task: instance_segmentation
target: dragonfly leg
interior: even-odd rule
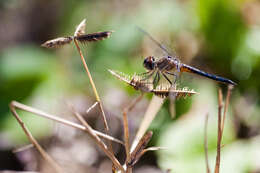
[[[175,73],[171,73],[171,72],[166,71],[164,72],[170,75],[172,75],[176,77],[177,75]]]
[[[168,77],[163,73],[165,72],[162,72],[163,77],[172,85],[172,83]]]
[[[176,84],[177,80],[177,78],[180,76],[178,75],[177,74],[166,71],[164,72],[170,75],[173,75],[175,78],[173,83]]]
[[[160,79],[159,71],[157,71],[155,76],[153,80],[153,84],[154,88],[156,87]]]
[[[153,75],[155,71],[153,71],[155,70],[144,73],[140,74],[142,75],[150,73],[150,74],[146,76],[142,79],[139,81],[143,81],[148,79]]]
[[[151,72],[152,71],[149,71],[139,74],[140,76],[145,75]]]

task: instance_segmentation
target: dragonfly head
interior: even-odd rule
[[[153,56],[149,56],[145,58],[143,63],[144,67],[148,70],[153,70],[155,67],[155,60]]]

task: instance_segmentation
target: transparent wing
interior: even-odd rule
[[[138,26],[135,27],[139,30],[137,31],[139,31],[149,38],[157,47],[161,49],[164,53],[165,54],[168,56],[170,56],[176,59],[178,59],[176,53],[172,51],[167,47],[163,44],[162,44],[158,41],[150,34],[146,31],[140,27]]]

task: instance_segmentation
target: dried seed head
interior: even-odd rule
[[[188,88],[177,89],[161,86],[159,86],[151,92],[155,93],[154,94],[162,98],[165,98],[172,94],[177,99],[182,98],[186,98],[187,96],[191,96],[195,94],[196,94],[196,92],[192,90],[188,90]]]
[[[103,32],[100,32],[88,34],[83,35],[75,36],[75,39],[79,41],[81,43],[85,43],[97,41],[103,40],[107,38],[109,38],[113,31],[107,31]]]
[[[75,31],[74,36],[79,36],[85,34],[86,20],[85,18],[77,27]]]
[[[109,72],[120,80],[125,82],[133,87],[137,90],[139,90],[143,92],[151,92],[153,88],[153,85],[152,84],[147,82],[148,81],[141,81],[142,77],[138,75],[136,75],[130,76],[125,74],[121,72],[117,72],[112,70],[109,70]]]
[[[71,43],[71,42],[73,39],[73,37],[61,37],[51,40],[49,40],[42,44],[41,46],[48,48],[58,48],[70,43]]]
[[[151,92],[153,88],[153,87],[152,83],[148,83],[147,81],[143,81],[141,80],[142,78],[140,76],[136,75],[134,75],[131,80],[130,85],[132,86],[137,90],[139,90],[143,92]]]
[[[120,80],[125,82],[130,85],[131,81],[131,76],[125,74],[121,72],[116,71],[108,69],[109,72],[114,76]]]

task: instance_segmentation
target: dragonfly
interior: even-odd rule
[[[191,90],[186,87],[185,88],[177,89],[178,88],[173,89],[171,85],[167,84],[161,84],[157,86],[154,88],[152,84],[146,81],[142,81],[142,76],[136,74],[132,76],[127,75],[121,72],[116,71],[112,70],[108,70],[111,74],[120,80],[126,83],[131,86],[135,89],[140,91],[143,93],[152,93],[157,96],[163,98],[163,99],[172,95],[176,96],[174,98],[176,99],[190,97],[195,94],[197,94],[198,93],[193,90]]]
[[[156,59],[154,56],[149,56],[144,59],[143,64],[144,68],[148,71],[147,72],[140,74],[146,76],[140,80],[144,81],[154,76],[152,82],[155,88],[157,86],[160,80],[161,76],[167,80],[170,84],[171,85],[175,85],[180,73],[185,72],[199,75],[228,85],[236,85],[236,83],[229,79],[223,77],[208,73],[199,69],[183,63],[180,60],[176,55],[172,55],[167,49],[166,47],[165,47],[156,40],[148,33],[142,29],[138,27],[138,29],[146,35],[160,48],[164,51],[167,55]],[[174,80],[172,80],[168,77],[169,75],[174,77]],[[174,73],[171,71],[175,70],[175,72]]]

